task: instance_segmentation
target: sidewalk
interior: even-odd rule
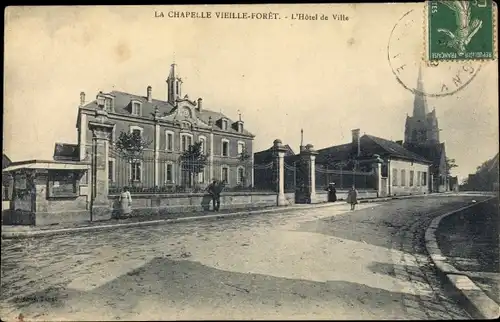
[[[173,214],[130,217],[125,219],[113,219],[104,221],[92,222],[71,223],[46,226],[10,226],[2,225],[2,239],[26,238],[31,237],[70,233],[72,232],[111,229],[119,227],[128,227],[153,225],[186,221],[209,219],[218,219],[241,216],[280,212],[284,212],[322,207],[332,207],[340,205],[345,205],[345,201],[340,201],[333,203],[305,204],[299,204],[282,207],[251,208],[240,210],[222,210],[216,213],[212,212],[202,212]],[[440,194],[399,196],[391,197],[363,199],[358,200],[361,203],[374,202],[382,202],[396,199],[421,198],[440,196],[453,196],[458,194],[452,193],[444,193]]]
[[[426,240],[431,239],[427,245],[430,254],[438,269],[443,272],[466,300],[472,311],[481,318],[494,318],[500,315],[500,299],[499,288],[500,282],[499,217],[498,199],[491,199],[487,201],[478,203],[474,206],[441,216],[431,225],[430,230],[434,230],[434,240],[426,233]]]

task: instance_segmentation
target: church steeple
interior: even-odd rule
[[[175,63],[173,63],[170,68],[169,76],[168,77],[166,81],[167,83],[167,101],[172,104],[175,104],[176,100],[180,98],[181,98],[181,89],[182,81],[180,77],[178,77]]]
[[[411,117],[407,116],[405,127],[405,144],[410,145],[422,145],[435,144],[439,143],[439,131],[437,119],[435,111],[429,112],[426,98],[424,94],[424,89],[421,64],[420,65],[415,93],[413,110],[413,114]]]
[[[424,90],[422,74],[422,67],[420,64],[419,68],[419,72],[417,81],[417,85],[415,93],[413,111],[413,117],[419,118],[420,119],[424,119],[427,114],[429,113],[427,105],[427,101],[425,96],[424,94]]]

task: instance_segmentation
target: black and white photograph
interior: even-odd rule
[[[9,6],[4,11],[4,69],[0,318],[4,321],[346,320],[443,320],[496,319],[500,314],[499,148],[497,4],[491,0],[396,3],[82,6]]]

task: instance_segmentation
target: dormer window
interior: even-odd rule
[[[223,118],[221,125],[222,124],[221,128],[223,129],[221,130],[227,130],[228,125],[228,121],[224,119]]]
[[[112,98],[108,97],[105,97],[104,102],[104,106],[106,111],[112,111]]]
[[[132,115],[139,116],[141,115],[141,103],[136,101],[132,101],[132,105],[131,112]]]
[[[191,123],[186,121],[185,121],[183,122],[182,123],[182,127],[186,129],[191,129]]]
[[[244,132],[243,131],[243,124],[242,122],[238,122],[237,125],[237,131],[240,133]]]

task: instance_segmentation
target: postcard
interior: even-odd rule
[[[0,310],[2,321],[334,319],[343,320],[416,319],[422,320],[494,318],[499,316],[498,169],[498,7],[492,0],[419,2],[415,3],[80,6],[12,6],[5,9],[1,283]]]

